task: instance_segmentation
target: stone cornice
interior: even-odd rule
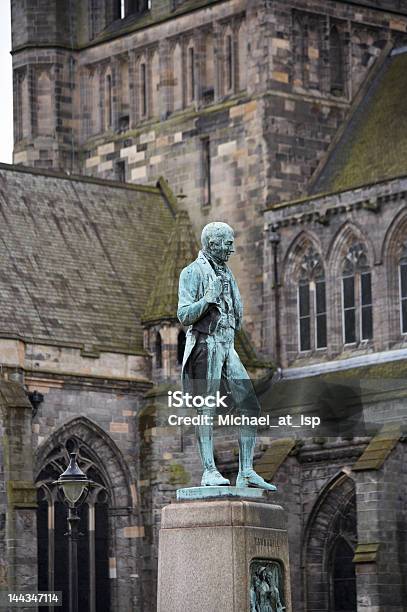
[[[325,225],[329,224],[330,217],[339,214],[346,214],[354,210],[364,209],[377,214],[386,203],[403,200],[407,194],[407,176],[403,176],[358,187],[344,191],[314,195],[291,201],[278,203],[263,210],[267,220],[272,217],[274,224],[280,227],[292,225],[316,222]]]

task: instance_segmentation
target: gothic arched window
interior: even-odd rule
[[[111,502],[107,483],[90,450],[77,438],[71,437],[64,444],[60,444],[48,455],[37,480],[38,494],[37,526],[38,586],[42,591],[53,590],[62,591],[64,601],[68,602],[69,597],[68,548],[68,540],[66,536],[67,522],[67,509],[58,496],[57,488],[53,483],[66,468],[69,462],[69,453],[76,452],[79,466],[94,483],[85,504],[79,508],[80,526],[81,536],[78,541],[79,597],[82,612],[103,612],[110,608],[109,549],[110,542],[109,514],[108,510]]]
[[[299,343],[300,351],[306,351],[314,349],[326,348],[327,344],[327,323],[326,300],[326,285],[324,271],[322,263],[319,254],[314,251],[310,248],[303,258],[301,265],[301,269],[298,284],[298,310],[299,332]]]
[[[336,26],[332,26],[330,33],[329,50],[330,82],[330,90],[333,95],[340,96],[344,95],[345,91],[345,80],[344,59],[342,45],[342,41],[338,30]]]
[[[407,334],[407,241],[404,245],[404,249],[401,255],[399,262],[399,281],[400,303],[400,316],[401,330],[402,334]]]
[[[344,344],[352,344],[357,343],[363,340],[368,340],[373,338],[373,321],[372,288],[371,272],[368,263],[365,248],[362,244],[358,243],[353,245],[349,250],[344,261],[342,271],[342,297],[343,319],[343,338]]]
[[[356,612],[356,601],[351,596],[355,586],[355,573],[352,561],[358,541],[357,534],[357,516],[355,482],[342,472],[333,479],[327,482],[320,493],[310,514],[307,527],[304,534],[304,556],[305,560],[304,569],[306,589],[305,599],[306,609],[310,611],[322,610],[332,612]],[[351,603],[350,607],[341,606],[342,602],[338,599],[346,589],[349,589],[349,597],[344,595],[343,604]]]
[[[155,341],[155,352],[156,368],[162,368],[162,340],[161,335],[158,331],[156,334]]]

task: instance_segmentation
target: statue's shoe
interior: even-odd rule
[[[254,487],[261,488],[267,490],[273,491],[278,490],[276,486],[270,483],[268,483],[252,469],[250,470],[246,470],[243,472],[239,472],[236,482],[236,488],[247,487]]]
[[[221,486],[230,485],[230,481],[222,476],[219,471],[215,468],[216,469],[206,469],[202,475],[201,484],[203,486]]]

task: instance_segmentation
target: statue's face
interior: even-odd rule
[[[234,251],[234,236],[232,232],[229,231],[219,232],[209,239],[209,251],[216,261],[224,263],[227,262],[230,256]]]

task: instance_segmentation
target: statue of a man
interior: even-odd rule
[[[241,326],[243,312],[241,298],[234,276],[226,264],[234,249],[234,232],[228,224],[213,221],[204,227],[201,238],[202,248],[196,260],[181,271],[179,286],[178,318],[188,329],[182,369],[183,387],[195,395],[205,392],[207,396],[215,396],[222,382],[226,384],[236,412],[249,417],[259,416],[260,408],[251,381],[234,348],[234,335]],[[198,412],[207,417],[203,424],[197,426],[197,440],[204,471],[201,484],[210,486],[229,485],[230,481],[222,476],[215,466],[213,444],[213,418],[216,409],[206,406]],[[235,487],[253,486],[275,491],[275,486],[267,482],[253,470],[253,456],[256,439],[256,425],[249,424],[240,426],[239,437],[239,471]]]

